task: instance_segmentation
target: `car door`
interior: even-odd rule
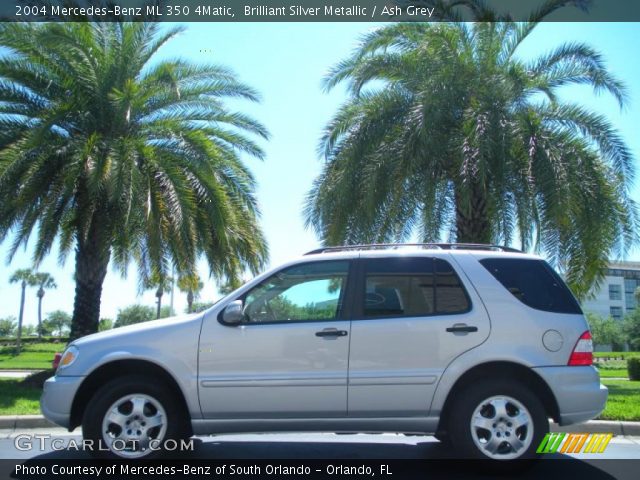
[[[359,262],[351,336],[348,396],[348,416],[426,416],[438,381],[447,366],[456,356],[482,343],[489,333],[489,320],[484,308],[464,276],[455,271],[453,260],[445,254],[440,258],[418,256],[368,257],[363,256]]]
[[[346,260],[300,263],[279,271],[242,295],[244,320],[240,325],[225,325],[218,314],[204,319],[200,342],[199,367],[199,393],[204,418],[290,418],[346,416],[347,404],[347,379],[350,323],[346,309],[347,287],[351,262]]]

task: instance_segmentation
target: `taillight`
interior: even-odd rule
[[[569,359],[568,364],[570,366],[590,366],[593,362],[593,344],[591,335],[589,331],[585,331],[580,337],[577,342]]]
[[[52,369],[56,371],[60,363],[60,361],[62,357],[62,353],[58,352],[56,352],[54,356],[54,358],[52,362]]]

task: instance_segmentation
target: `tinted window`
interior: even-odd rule
[[[321,262],[294,266],[277,273],[249,292],[246,297],[244,304],[245,320],[251,323],[332,320],[338,318],[340,310],[348,272],[349,263],[345,261],[336,262]]]
[[[457,313],[469,310],[469,303],[467,295],[457,275],[449,263],[440,259],[435,259],[436,289],[436,309],[437,313]]]
[[[369,259],[365,261],[365,286],[363,312],[365,317],[416,316],[457,313],[469,311],[469,301],[458,277],[449,263],[440,259],[424,258],[403,258]]]
[[[621,285],[615,284],[610,284],[609,287],[609,299],[612,300],[621,300],[622,298],[622,289]]]
[[[610,309],[610,313],[611,317],[615,320],[622,320],[623,316],[622,307],[616,306],[611,306]]]
[[[559,313],[582,313],[580,307],[571,293],[557,273],[545,262],[541,260],[523,259],[516,259],[492,258],[479,261],[498,281],[518,299],[530,307],[540,310]]]

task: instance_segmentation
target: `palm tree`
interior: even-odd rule
[[[36,286],[36,279],[32,270],[27,268],[28,269],[20,269],[15,271],[9,279],[9,283],[20,283],[21,289],[21,293],[16,342],[16,349],[18,355],[21,350],[21,340],[23,323],[25,299],[26,299],[26,290],[27,286]]]
[[[220,285],[219,284],[218,290],[221,295],[225,296],[237,289],[245,283],[240,277],[231,279]]]
[[[34,274],[35,280],[35,284],[39,287],[37,292],[38,302],[38,331],[37,329],[38,338],[42,338],[42,303],[46,288],[47,289],[53,289],[57,288],[54,278],[48,273],[44,272],[39,272]]]
[[[259,213],[254,195],[255,181],[240,158],[241,153],[262,159],[263,151],[251,137],[268,138],[267,129],[247,115],[226,108],[223,101],[228,98],[258,101],[258,94],[226,68],[215,65],[194,65],[183,60],[154,61],[155,53],[183,29],[163,29],[156,23],[4,23],[0,25],[0,46],[4,51],[0,64],[0,242],[13,232],[9,258],[35,234],[34,263],[38,265],[59,239],[61,261],[74,251],[76,290],[70,339],[98,331],[101,290],[110,260],[125,275],[130,261],[135,261],[144,279],[156,271],[163,276],[174,267],[178,275],[193,271],[197,258],[203,253],[214,276],[226,278],[246,268],[257,273],[267,258],[267,247],[258,223]]]
[[[156,318],[159,319],[161,315],[162,302],[162,298],[165,292],[172,287],[174,281],[172,277],[166,275],[162,275],[154,271],[144,285],[144,289],[156,289],[155,295],[156,297],[157,310],[156,313]]]
[[[600,54],[587,45],[576,43],[560,45],[553,51],[528,62],[517,56],[518,48],[553,5],[567,2],[551,2],[529,22],[394,24],[365,35],[354,55],[334,67],[324,80],[327,89],[346,82],[351,95],[326,127],[319,147],[326,161],[308,196],[305,208],[306,221],[326,244],[401,241],[416,236],[426,243],[446,237],[449,241],[510,244],[519,240],[522,249],[543,252],[552,263],[563,270],[571,287],[580,298],[586,294],[593,282],[600,279],[612,249],[621,255],[635,239],[636,205],[628,196],[634,173],[633,156],[608,119],[558,95],[561,86],[584,84],[612,95],[622,107],[626,102],[625,87],[608,72]],[[457,3],[484,4],[471,0]]]
[[[204,286],[202,281],[197,273],[193,273],[184,275],[179,278],[177,283],[178,287],[183,293],[187,293],[187,299],[188,305],[187,312],[192,314],[192,309],[194,301],[199,298],[199,293]]]

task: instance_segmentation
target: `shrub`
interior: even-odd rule
[[[47,334],[52,333],[57,333],[58,337],[62,337],[64,333],[68,331],[71,325],[72,318],[71,315],[64,311],[60,310],[56,310],[48,314],[46,319],[43,323],[43,333]]]
[[[9,337],[14,335],[17,325],[17,321],[16,323],[15,317],[8,317],[0,319],[0,337]]]
[[[211,302],[194,302],[192,306],[192,312],[194,313],[198,313],[202,312],[212,306],[214,304]]]
[[[630,346],[633,350],[640,350],[640,309],[635,309],[632,313],[627,315],[624,320],[623,326],[623,330],[627,340]]]
[[[612,345],[614,349],[624,343],[624,338],[622,326],[622,322],[614,320],[611,317],[603,318],[598,315],[591,313],[587,313],[586,316],[592,336],[594,345]]]
[[[628,358],[627,363],[628,375],[630,380],[640,381],[640,358]]]
[[[112,319],[108,318],[101,318],[99,321],[99,326],[98,331],[101,332],[103,331],[112,329],[114,323]]]
[[[149,321],[155,319],[155,309],[152,307],[144,305],[131,305],[123,309],[119,310],[116,320],[113,326],[115,328]]]

